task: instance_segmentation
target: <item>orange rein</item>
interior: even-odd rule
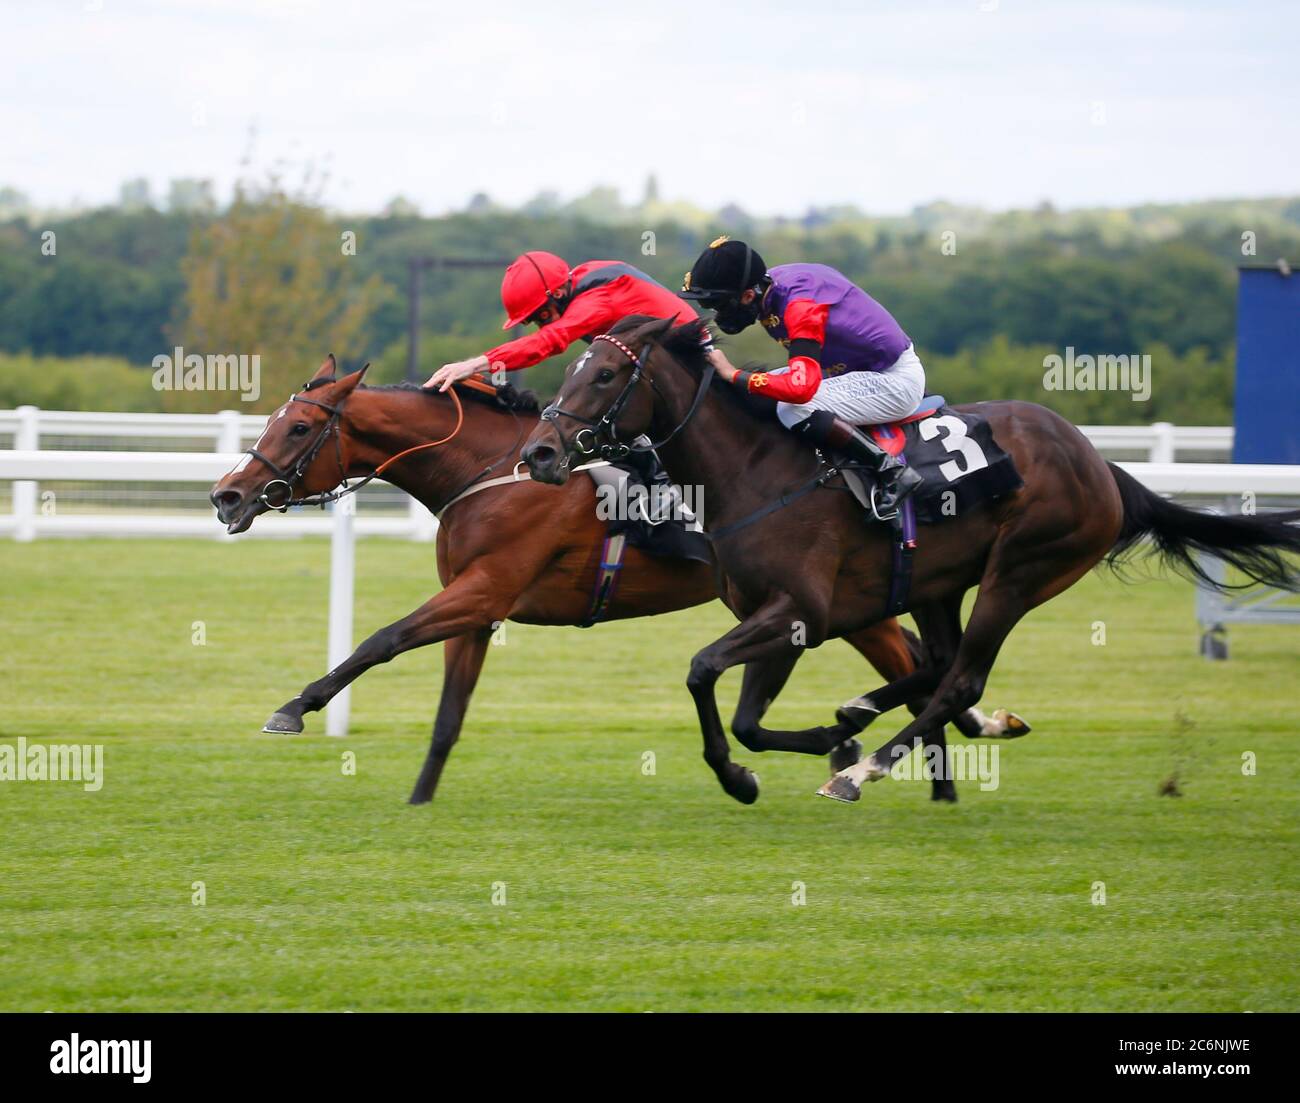
[[[449,442],[457,436],[463,425],[464,417],[462,404],[454,386],[448,392],[456,407],[457,414],[455,426],[449,434],[440,440],[425,443],[411,447],[389,458],[376,468],[371,477],[379,476],[390,466],[406,456],[416,452],[440,446]],[[495,389],[488,383],[472,378],[460,380],[459,384],[489,393],[495,394]]]

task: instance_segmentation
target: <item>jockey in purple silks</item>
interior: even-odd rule
[[[775,399],[780,423],[818,445],[833,448],[870,467],[877,475],[881,508],[890,510],[922,483],[920,477],[899,457],[889,455],[855,427],[893,422],[912,414],[925,394],[925,373],[911,341],[888,311],[834,268],[814,263],[787,264],[768,269],[760,256],[745,243],[722,237],[710,244],[685,278],[681,295],[715,311],[719,329],[733,335],[760,320],[769,336],[788,348],[788,365],[768,373],[737,370],[717,348],[709,354],[721,376],[751,393]]]

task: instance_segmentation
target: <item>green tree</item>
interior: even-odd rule
[[[332,221],[310,196],[288,193],[277,178],[258,190],[240,184],[232,204],[218,219],[196,226],[181,265],[184,288],[180,317],[171,332],[187,353],[260,356],[262,409],[272,409],[305,380],[329,351],[353,359],[364,356],[367,321],[386,293],[379,276],[361,277],[355,254],[348,249],[347,229]],[[173,392],[167,397],[170,408],[214,409],[230,405],[229,393]]]

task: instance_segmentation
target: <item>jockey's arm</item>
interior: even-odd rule
[[[425,387],[441,384],[444,391],[455,382],[477,372],[515,371],[530,367],[564,351],[583,336],[601,332],[618,319],[610,313],[614,309],[606,289],[601,286],[572,299],[562,316],[533,333],[504,343],[477,357],[445,365],[431,376]]]
[[[715,345],[711,345],[708,349],[706,356],[715,369],[719,377],[729,383],[735,382],[740,369],[731,364],[724,352]]]
[[[783,321],[789,338],[787,370],[774,373],[737,370],[730,380],[747,391],[778,401],[801,405],[811,400],[822,383],[821,358],[828,305],[805,300],[796,300],[788,304]]]
[[[533,366],[563,352],[582,337],[602,332],[618,320],[607,287],[598,287],[573,297],[562,315],[536,332],[505,343],[486,352],[491,370],[513,371]]]

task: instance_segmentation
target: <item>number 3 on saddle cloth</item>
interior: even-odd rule
[[[902,455],[923,481],[921,487],[902,504],[897,516],[891,519],[897,535],[889,602],[889,615],[897,615],[906,606],[910,589],[912,559],[917,543],[916,523],[937,524],[1018,489],[1024,484],[1010,456],[994,441],[988,422],[976,413],[960,413],[946,405],[942,396],[928,396],[909,417],[884,425],[863,427],[877,445],[892,455]],[[842,470],[849,488],[875,519],[870,487],[863,472],[851,468]]]

